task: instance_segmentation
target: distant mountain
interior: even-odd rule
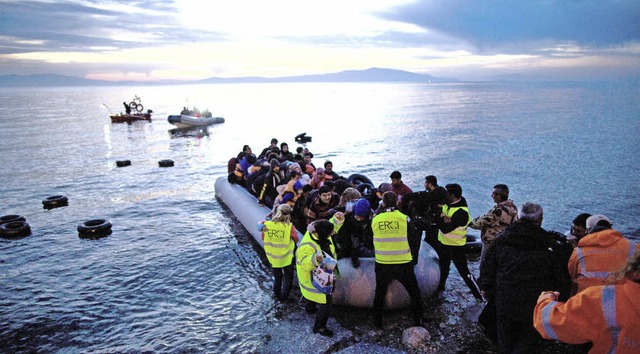
[[[210,78],[197,81],[200,83],[238,83],[261,82],[265,83],[288,82],[407,82],[416,83],[439,82],[456,82],[459,80],[440,78],[425,74],[419,74],[411,72],[399,70],[380,68],[371,68],[364,70],[351,70],[334,73],[312,75],[296,76],[273,78],[251,77],[237,78]]]
[[[198,84],[225,83],[272,83],[295,82],[381,82],[432,83],[455,82],[459,80],[453,79],[438,78],[430,75],[399,70],[379,68],[371,68],[364,70],[351,70],[327,74],[296,76],[274,78],[254,77],[220,78],[213,77],[201,80],[189,81],[160,81],[156,82],[122,81],[115,82],[111,81],[85,79],[77,77],[52,74],[22,75],[8,75],[0,76],[0,87],[59,86],[109,86],[132,85],[144,85],[148,86],[155,85]]]
[[[34,75],[8,75],[0,76],[0,86],[7,87],[16,86],[20,87],[25,86],[84,86],[105,85],[114,84],[107,81],[93,80],[76,77],[52,74],[36,74]]]

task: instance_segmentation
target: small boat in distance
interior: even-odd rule
[[[202,126],[206,126],[214,124],[224,123],[225,119],[222,117],[213,117],[211,113],[207,110],[201,112],[196,108],[189,110],[185,106],[179,115],[168,115],[168,122],[180,128],[185,128]]]
[[[133,100],[129,103],[123,102],[125,109],[125,113],[121,113],[110,116],[112,123],[119,123],[136,121],[143,120],[151,121],[151,113],[153,112],[150,108],[143,114],[144,107],[141,102],[141,98],[136,95]]]

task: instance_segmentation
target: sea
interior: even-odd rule
[[[227,174],[227,161],[248,144],[258,153],[274,138],[288,143],[292,151],[303,145],[313,153],[316,167],[330,159],[339,175],[364,174],[376,184],[390,181],[391,171],[400,170],[404,182],[415,191],[424,190],[425,175],[436,175],[440,184],[460,183],[473,218],[492,208],[491,188],[500,182],[509,185],[514,203],[535,202],[544,208],[544,229],[566,232],[577,213],[605,214],[626,237],[640,240],[640,88],[639,84],[566,82],[523,83],[485,82],[481,83],[281,83],[95,87],[30,87],[0,88],[0,215],[24,215],[33,233],[22,239],[0,239],[0,352],[74,353],[211,352],[223,353],[270,352],[298,352],[299,342],[285,340],[289,334],[309,330],[312,320],[296,307],[290,308],[300,318],[277,327],[283,315],[271,299],[272,273],[253,239],[215,195],[214,180]],[[167,115],[179,113],[183,107],[205,109],[226,119],[225,123],[191,130],[179,130],[167,122]],[[111,123],[108,114],[119,113],[137,95],[153,114],[151,122]],[[77,226],[91,219],[109,219],[113,226],[111,235],[98,239],[79,238]],[[330,323],[351,330],[368,326],[357,316],[342,316],[338,306]],[[55,195],[68,196],[68,206],[44,210],[42,200]],[[303,132],[313,141],[300,145],[293,138]],[[159,167],[158,160],[173,159],[174,167]],[[131,160],[131,166],[117,167],[118,160]]]

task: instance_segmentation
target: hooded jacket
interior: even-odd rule
[[[258,199],[260,203],[267,206],[272,207],[274,202],[278,195],[277,187],[283,182],[284,176],[281,170],[276,171],[276,167],[280,168],[279,163],[276,159],[271,159],[269,171],[266,175],[259,190]]]
[[[564,266],[561,262],[559,253],[556,249],[557,244],[547,231],[527,220],[521,220],[507,227],[489,246],[484,262],[482,262],[479,283],[480,288],[494,297],[498,313],[505,317],[522,322],[531,322],[536,301],[541,292],[550,289],[558,289],[567,281]]]
[[[611,229],[606,229],[601,231],[589,234],[581,239],[571,255],[568,265],[568,270],[573,283],[572,294],[579,292],[591,286],[606,285],[607,278],[610,273],[620,270],[633,256],[636,251],[640,250],[640,245],[627,239],[618,231]]]

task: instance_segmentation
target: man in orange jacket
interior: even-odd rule
[[[620,232],[613,230],[609,219],[603,215],[593,215],[587,219],[588,234],[579,241],[568,262],[568,269],[572,283],[572,295],[592,286],[599,286],[606,285],[606,279],[609,274],[618,270],[631,259],[636,251],[640,250],[640,245],[625,238]]]
[[[592,342],[593,346],[589,353],[612,353],[623,354],[640,352],[640,295],[640,251],[627,265],[613,280],[619,282],[615,285],[599,286],[591,287],[577,294],[565,303],[557,302],[558,292],[545,291],[539,296],[534,312],[534,325],[537,331],[546,339],[551,339],[573,344],[579,344]]]

